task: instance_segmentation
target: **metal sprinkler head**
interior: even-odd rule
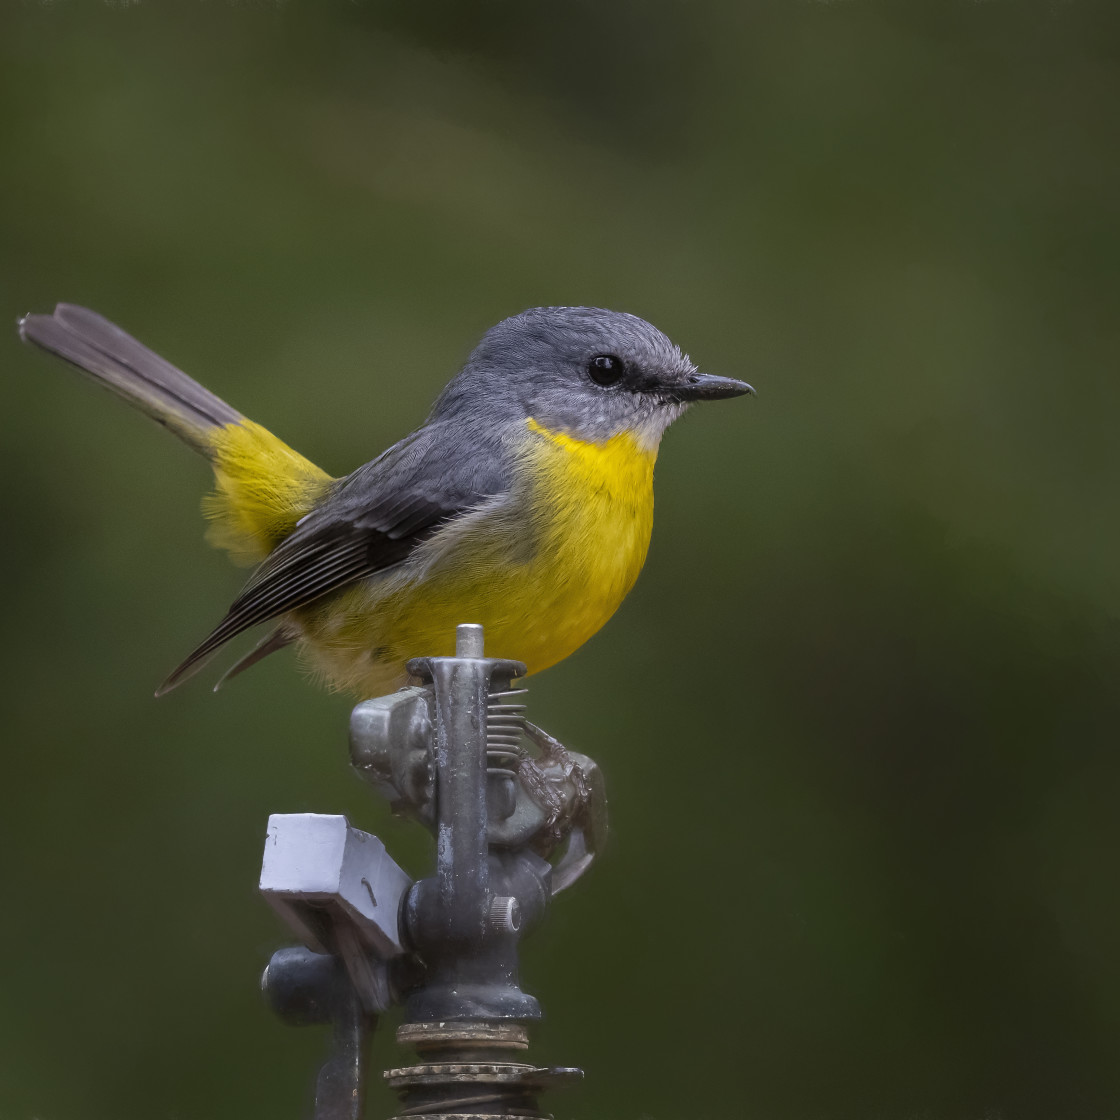
[[[511,1060],[528,1046],[528,1024],[542,1017],[539,1002],[518,985],[520,940],[543,920],[552,897],[576,881],[591,865],[606,836],[606,805],[601,774],[591,758],[572,752],[525,719],[524,690],[513,685],[526,669],[520,662],[485,657],[483,627],[467,623],[456,628],[456,656],[417,658],[407,666],[419,684],[358,705],[351,715],[351,757],[354,768],[398,812],[424,825],[437,838],[434,873],[413,883],[376,838],[351,827],[345,817],[302,814],[271,816],[261,881],[261,891],[302,942],[274,955],[262,983],[276,1010],[291,1022],[334,1022],[333,1044],[317,1080],[315,1120],[359,1120],[368,1040],[380,1013],[399,1002],[406,1012],[396,1040],[416,1050],[418,1063],[389,1069],[383,1076],[402,1098],[399,1118],[520,1120],[545,1117],[536,1100],[544,1090],[583,1078],[581,1070]]]

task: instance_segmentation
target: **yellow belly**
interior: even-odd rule
[[[428,541],[402,570],[357,586],[302,620],[311,663],[334,685],[369,696],[393,687],[404,678],[404,662],[412,656],[452,654],[456,624],[477,621],[485,626],[488,655],[524,660],[532,674],[547,668],[571,654],[606,623],[636,581],[648,550],[653,514],[652,476],[656,450],[645,450],[627,433],[596,445],[545,429],[530,419],[519,463],[514,500],[466,516]]]

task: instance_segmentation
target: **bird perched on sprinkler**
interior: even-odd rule
[[[23,339],[64,358],[165,426],[210,460],[217,485],[204,502],[210,542],[257,568],[222,620],[159,688],[163,694],[190,676],[230,639],[257,625],[273,624],[261,642],[226,673],[224,680],[286,645],[297,643],[310,666],[332,686],[368,698],[390,691],[406,680],[405,662],[418,653],[450,655],[456,625],[466,619],[484,625],[490,647],[538,672],[569,656],[605,624],[634,584],[646,557],[653,520],[653,468],[662,434],[692,403],[753,393],[744,381],[702,373],[663,333],[635,315],[584,307],[533,308],[493,326],[439,396],[424,425],[348,476],[336,480],[102,316],[76,305],[59,304],[52,315],[29,314],[18,325]]]

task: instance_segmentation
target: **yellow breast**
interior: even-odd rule
[[[633,586],[645,561],[653,525],[653,469],[657,451],[643,450],[629,433],[624,433],[597,444],[546,429],[531,419],[527,424],[533,436],[525,453],[531,495],[530,504],[535,548],[531,560],[524,566],[523,623],[508,635],[515,656],[527,662],[532,672],[544,669],[572,653],[604,625]]]
[[[582,441],[530,421],[519,453],[513,500],[466,517],[418,551],[418,575],[376,581],[342,596],[304,625],[311,658],[334,684],[371,696],[391,686],[409,656],[452,654],[456,624],[477,621],[485,627],[488,654],[525,661],[530,673],[544,670],[574,652],[606,623],[636,581],[648,551],[653,515],[652,475],[656,454],[625,433],[601,443]]]

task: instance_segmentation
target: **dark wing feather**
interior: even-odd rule
[[[222,645],[245,630],[306,605],[345,586],[401,563],[441,525],[509,487],[509,470],[499,437],[481,441],[476,431],[464,434],[445,422],[424,427],[342,481],[259,566],[217,627],[169,676],[156,695],[169,691],[197,670]]]
[[[271,654],[285,648],[299,636],[282,624],[271,631],[249,652],[232,665],[222,676],[214,686],[214,691],[218,691],[223,685]]]

